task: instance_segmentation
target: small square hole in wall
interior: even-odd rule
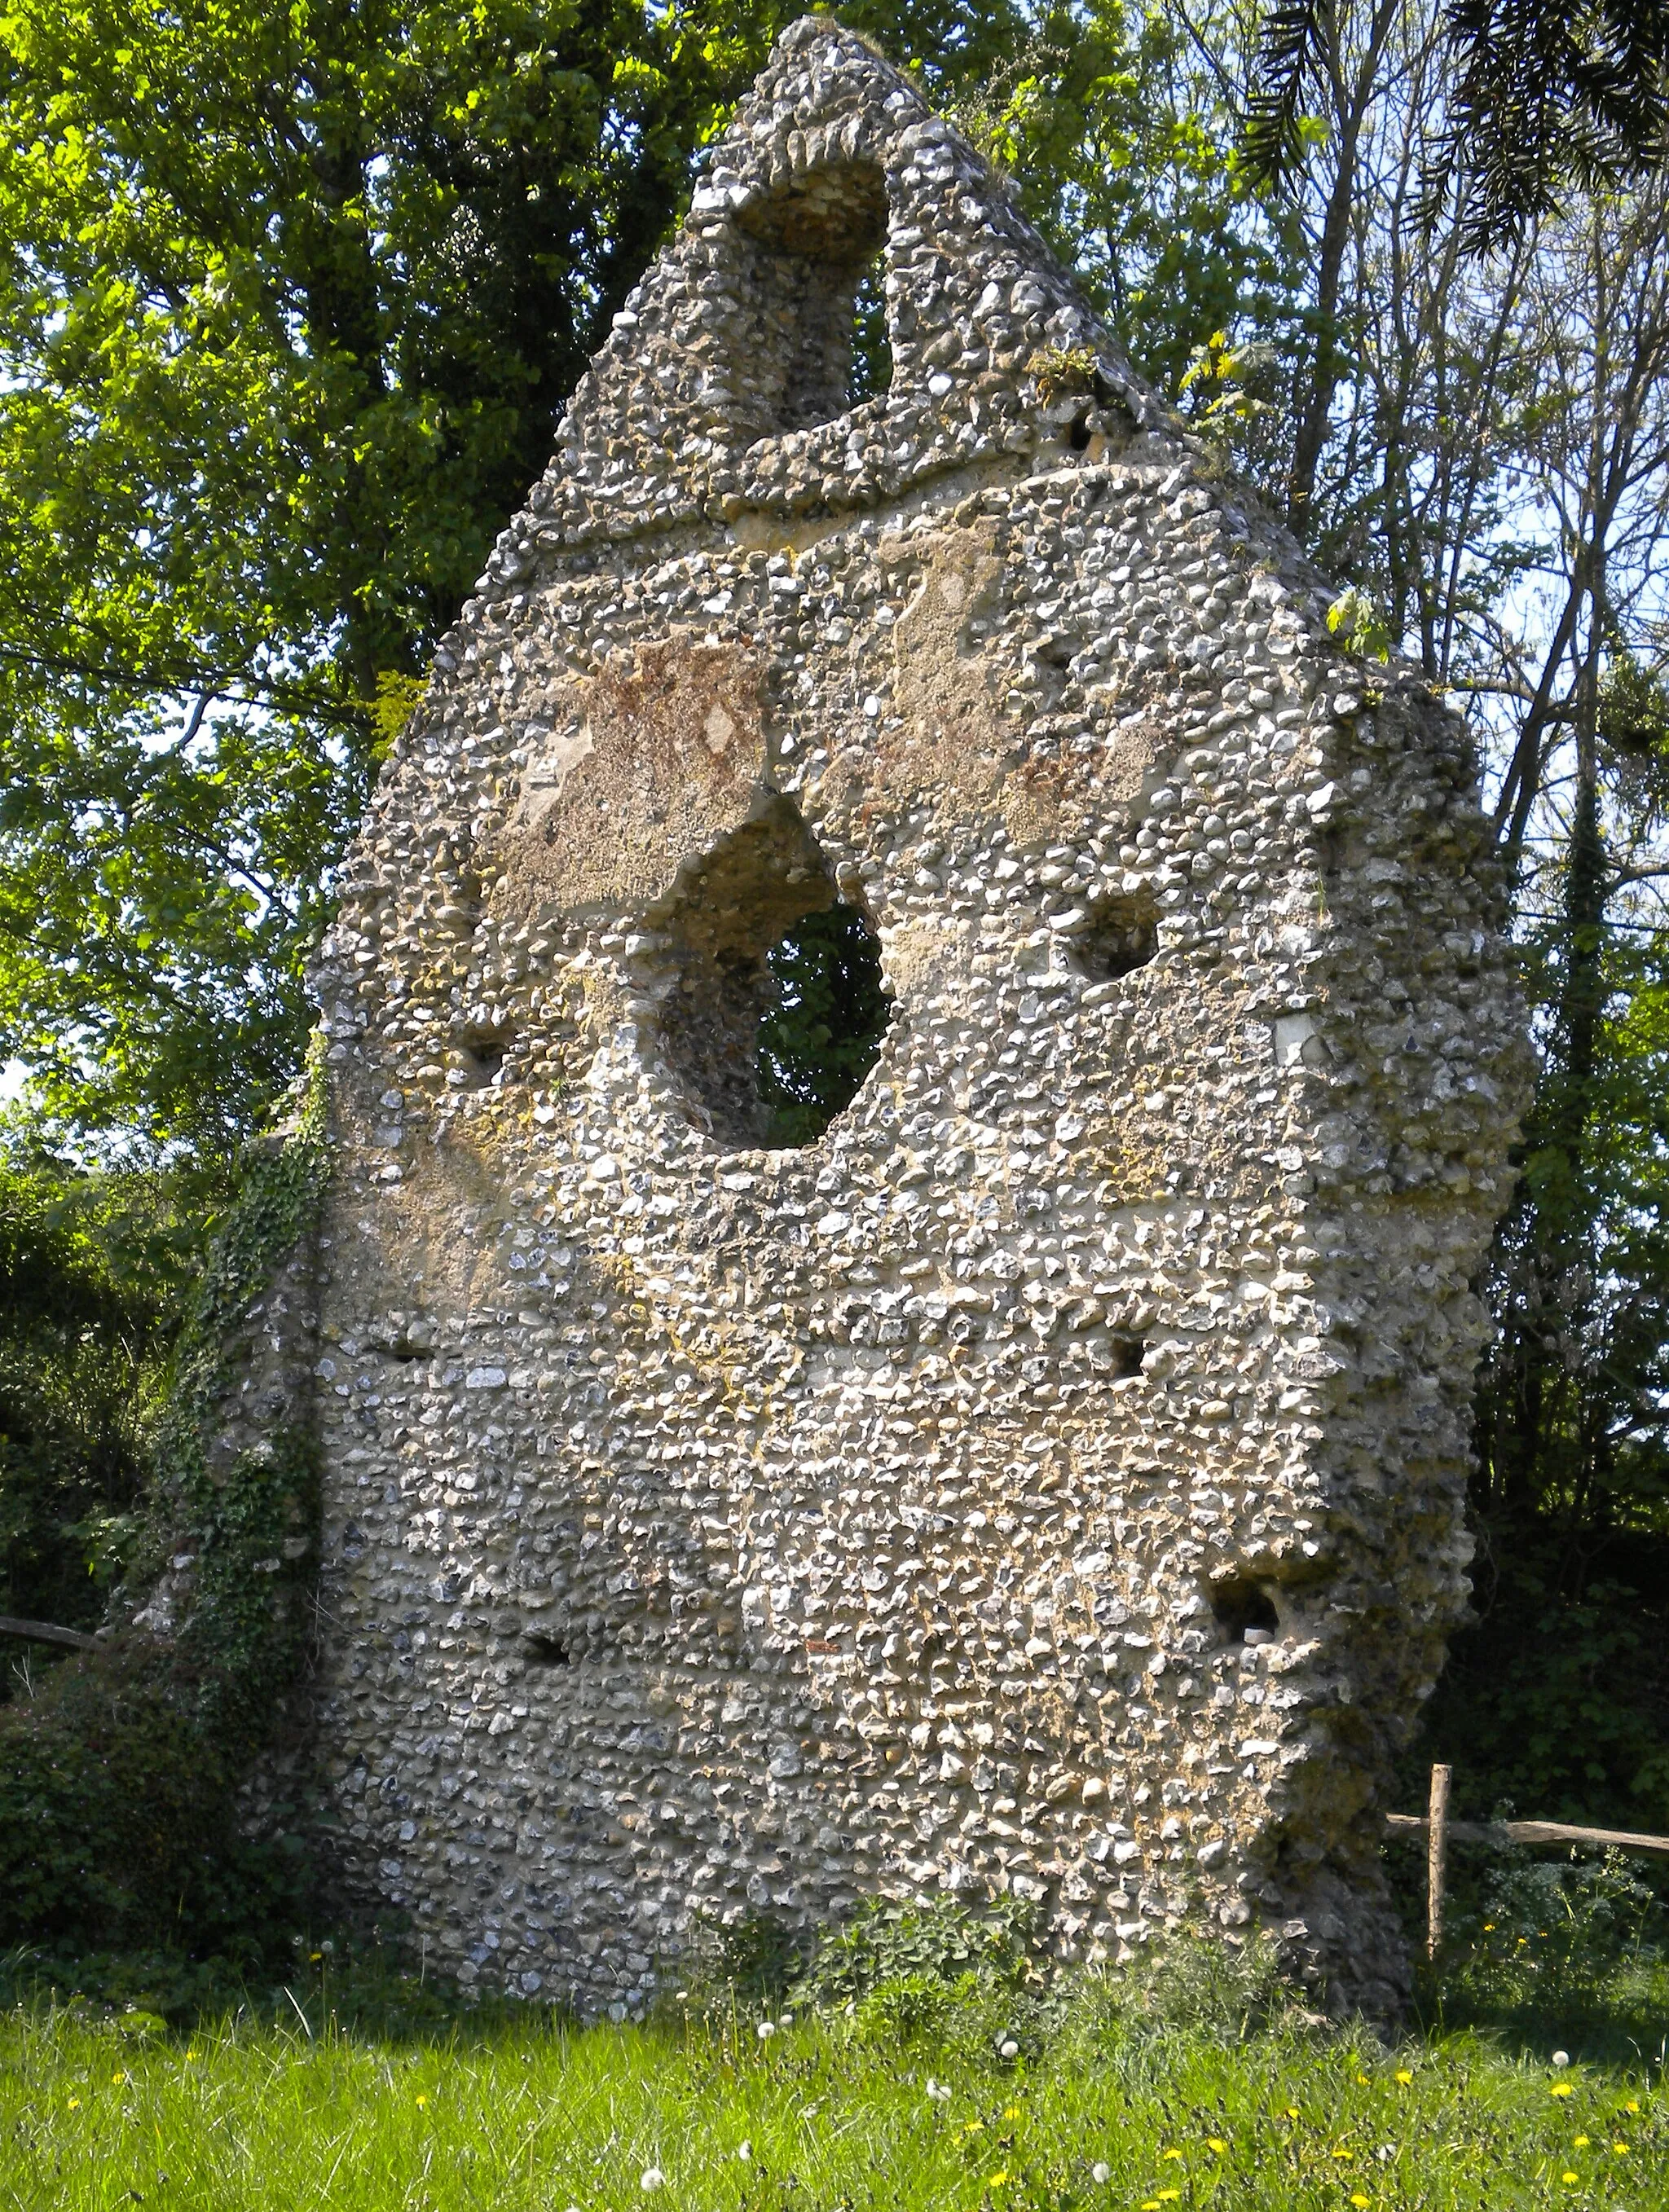
[[[763,387],[775,429],[813,428],[888,390],[892,362],[884,287],[887,205],[883,172],[871,161],[819,164],[751,200],[737,212],[736,222],[762,249],[756,261],[757,315],[750,327],[752,356],[746,365],[752,380]]]
[[[1213,1581],[1209,1592],[1213,1612],[1229,1641],[1252,1644],[1270,1641],[1280,1633],[1279,1616],[1268,1585],[1244,1573],[1233,1573]]]
[[[457,1033],[448,1057],[448,1080],[453,1088],[474,1089],[499,1082],[515,1042],[515,1030],[506,1026],[494,1029],[469,1027]]]
[[[1153,960],[1158,950],[1158,918],[1156,907],[1146,897],[1118,895],[1093,902],[1087,925],[1072,939],[1073,956],[1081,973],[1095,981],[1117,979],[1133,972]]]
[[[530,1663],[539,1666],[565,1666],[571,1663],[571,1652],[566,1638],[556,1631],[527,1629],[521,1635],[518,1647],[521,1654]]]

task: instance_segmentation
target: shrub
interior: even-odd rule
[[[283,1849],[254,1847],[238,1835],[235,1790],[270,1733],[305,1653],[318,1505],[311,1437],[284,1418],[224,1466],[210,1462],[239,1354],[228,1346],[249,1306],[312,1225],[326,1165],[323,1092],[316,1066],[303,1110],[289,1136],[256,1149],[180,1341],[145,1511],[148,1532],[131,1575],[155,1574],[184,1542],[196,1560],[192,1594],[174,1637],[153,1636],[134,1626],[113,1633],[102,1649],[51,1670],[34,1695],[0,1711],[0,1942],[47,1942],[83,1949],[166,1943],[187,1929],[192,1943],[259,1953],[270,1926],[295,1923],[300,1872]]]
[[[1447,1975],[1453,1994],[1470,2004],[1488,2003],[1497,2008],[1568,2015],[1597,2009],[1622,1968],[1654,1963],[1660,1955],[1654,1940],[1664,1920],[1660,1899],[1622,1852],[1608,1850],[1596,1858],[1573,1850],[1563,1861],[1533,1860],[1522,1850],[1502,1856],[1484,1879],[1481,1923],[1471,1943],[1452,1956]]]
[[[909,1977],[956,1983],[971,1975],[981,1982],[1013,1989],[1040,1975],[1040,1912],[1035,1905],[1016,1899],[1002,1898],[977,1911],[945,1899],[923,1906],[906,1906],[878,1897],[866,1900],[841,1928],[825,1932],[795,1990],[797,1999],[827,2008],[856,2002],[882,1983]]]
[[[697,1919],[691,1929],[685,1964],[686,1981],[709,1997],[719,1990],[731,1996],[773,2003],[783,1996],[801,1961],[795,1935],[771,1914],[749,1911],[728,1923],[711,1916]]]

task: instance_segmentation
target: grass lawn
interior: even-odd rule
[[[470,2019],[406,2033],[345,2029],[318,1987],[286,2026],[249,2019],[182,2031],[39,2003],[0,2014],[0,2208],[57,2212],[130,2206],[436,2212],[470,2208],[819,2212],[934,2207],[934,2212],[1166,2212],[1209,2205],[1290,2212],[1573,2205],[1648,2212],[1669,2205],[1669,2101],[1653,2063],[1553,2064],[1507,2036],[1428,2033],[1392,2048],[1307,2029],[1289,2014],[1258,2028],[1233,2017],[1166,2026],[1087,1982],[1012,2063],[996,2056],[988,2004],[974,2026],[911,2022],[909,2004],[800,2019],[761,2040],[757,2008],[702,2025],[564,2030],[534,2018]]]

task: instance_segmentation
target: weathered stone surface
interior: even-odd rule
[[[1466,1399],[1484,1318],[1470,1286],[1500,1206],[1523,1065],[1463,728],[1405,668],[1365,672],[1329,641],[1322,580],[1155,406],[982,162],[853,34],[810,19],[789,30],[711,164],[688,220],[576,392],[551,471],[505,533],[384,776],[319,970],[341,1158],[326,1224],[319,1361],[327,1514],[316,1729],[344,1882],[405,1908],[443,1967],[618,2014],[642,2008],[698,1910],[827,1916],[861,1892],[1014,1891],[1046,1899],[1064,1950],[1107,1956],[1175,1922],[1272,1925],[1341,2004],[1392,2005],[1404,1972],[1375,1853],[1386,1755],[1430,1687],[1465,1591]],[[750,1059],[772,939],[840,896],[877,929],[896,1007],[878,1065],[824,1139],[765,1152]],[[863,255],[884,241],[894,370],[887,393],[846,409],[847,333]]]

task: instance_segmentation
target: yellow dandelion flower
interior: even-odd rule
[[[1181,2191],[1178,2189],[1172,2188],[1160,2191],[1156,2194],[1156,2202],[1160,2203],[1179,2201]]]
[[[1590,2138],[1585,2134],[1579,2134],[1574,2140],[1574,2147],[1580,2148],[1589,2146]]]
[[[1358,2212],[1365,2212],[1369,2204],[1370,2201],[1366,2196],[1357,2193],[1352,2195],[1349,2200],[1352,2206],[1358,2209]]]
[[[990,2178],[986,2186],[995,2189],[1005,2185],[1009,2179],[1008,2172],[1005,2168]]]
[[[1347,2147],[1340,2146],[1332,2149],[1330,2154],[1333,2159],[1349,2160],[1355,2156],[1353,2151]]]
[[[417,2106],[419,2110],[425,2109],[429,2102],[427,2094],[419,2094],[415,2100]]]
[[[113,2086],[124,2084],[129,2078],[127,2073],[122,2070],[119,2070],[113,2073],[111,2079]]]
[[[1225,2153],[1228,2147],[1227,2142],[1221,2139],[1213,2137],[1206,2139],[1207,2148],[1214,2154],[1220,2156]]]
[[[1355,2077],[1356,2083],[1361,2086],[1367,2086],[1369,2082],[1369,2077],[1364,2073],[1359,2072]]]
[[[1004,2109],[1002,2116],[1005,2119],[1017,2119],[1024,2117],[1024,2109],[1016,2106],[1011,2106]]]
[[[1285,2110],[1285,2116],[1292,2119],[1296,2119],[1300,2118],[1299,2108],[1288,2106]]]
[[[1161,2160],[1180,2160],[1183,2157],[1185,2153],[1179,2148],[1172,2148],[1163,2150],[1160,2154]]]
[[[81,2108],[81,2100],[77,2098],[72,2098],[68,2100],[68,2109],[71,2112]]]
[[[1398,2084],[1406,2086],[1411,2083],[1414,2077],[1411,2069],[1404,2069],[1397,2070],[1394,2078]]]
[[[1611,2144],[1611,2148],[1614,2154],[1621,2156],[1629,2154],[1630,2147],[1626,2142],[1616,2141]]]
[[[1566,2170],[1562,2173],[1562,2179],[1564,2184],[1572,2185],[1579,2184],[1580,2177],[1575,2171]]]
[[[1574,2093],[1573,2085],[1566,2082],[1559,2082],[1550,2086],[1550,2094],[1556,2098],[1569,2098]]]
[[[1155,2198],[1142,2201],[1141,2212],[1160,2212],[1160,2199]]]
[[[1627,2101],[1622,2108],[1631,2114],[1637,2114],[1640,2109],[1639,2100],[1635,2099]]]
[[[191,2063],[195,2061],[198,2056],[198,2051],[194,2048],[189,2048],[185,2054],[185,2059],[186,2063]]]

